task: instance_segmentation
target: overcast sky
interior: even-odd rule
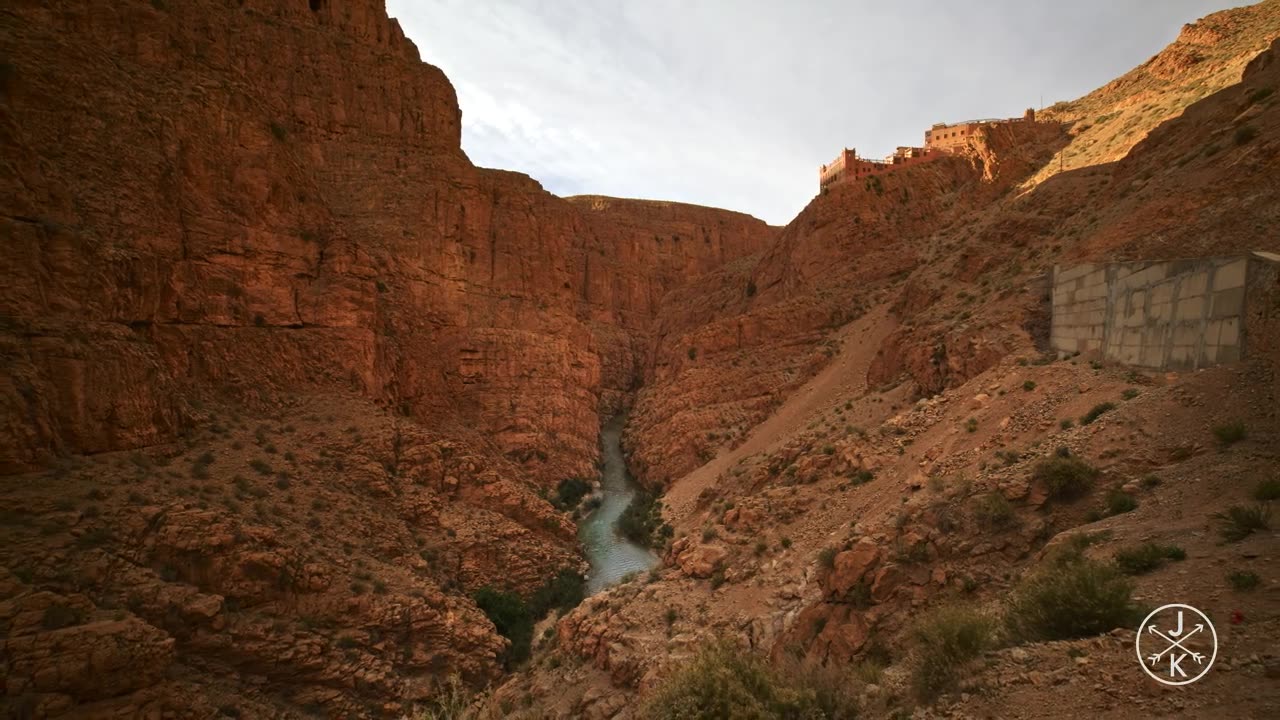
[[[1146,60],[1176,37],[1182,24],[1234,3],[1229,0],[985,0],[978,2],[844,0],[387,0],[388,11],[418,46],[424,61],[442,67],[456,88],[463,115],[463,148],[475,164],[525,172],[558,195],[593,194],[675,200],[745,211],[775,224],[786,224],[817,192],[816,170],[847,145],[870,157],[884,156],[898,145],[922,145],[923,131],[935,122],[1020,115],[1026,107],[1079,97]]]

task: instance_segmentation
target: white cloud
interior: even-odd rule
[[[1180,25],[1214,8],[1207,0],[1170,0],[1160,3],[1090,0],[1054,5],[1007,0],[964,6],[916,0],[891,3],[745,0],[570,2],[563,0],[388,0],[388,10],[417,44],[425,61],[440,66],[455,84],[463,114],[463,148],[478,165],[524,171],[558,194],[587,193],[678,200],[749,212],[778,225],[789,221],[816,192],[816,168],[847,145],[871,156],[887,154],[895,145],[921,142],[923,130],[936,121],[1019,114],[1026,106],[1079,96],[1146,59],[1174,37]]]

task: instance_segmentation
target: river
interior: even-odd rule
[[[617,530],[617,521],[636,494],[637,488],[627,469],[621,445],[621,439],[625,417],[618,415],[606,422],[601,431],[603,467],[601,475],[601,504],[581,523],[579,537],[590,563],[590,570],[587,577],[587,594],[593,594],[616,583],[629,573],[646,571],[657,565],[659,561],[655,554],[620,535]]]

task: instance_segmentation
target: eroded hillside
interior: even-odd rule
[[[1054,264],[1280,250],[1277,154],[1280,150],[1279,6],[1271,2],[1205,18],[1139,70],[1076,103],[1063,104],[1020,137],[1004,126],[981,136],[957,157],[895,171],[877,181],[837,184],[815,198],[758,260],[728,265],[663,310],[655,378],[639,392],[629,440],[638,468],[663,497],[675,533],[662,570],[592,598],[561,621],[530,670],[494,695],[507,709],[532,696],[531,716],[666,717],[683,701],[715,695],[696,677],[760,672],[706,650],[713,637],[726,638],[772,658],[779,696],[827,698],[833,707],[874,717],[916,713],[1048,718],[1083,708],[1107,718],[1151,713],[1266,717],[1280,705],[1271,680],[1280,664],[1267,639],[1276,629],[1274,532],[1223,541],[1233,512],[1267,496],[1277,462],[1277,336],[1273,309],[1261,308],[1247,363],[1184,375],[1145,371],[1048,353],[1048,275]],[[999,626],[1000,643],[956,675],[920,676],[931,647],[926,622],[952,611],[1000,623],[1038,577],[1112,572],[1114,587],[1129,585],[1139,606],[1194,597],[1223,628],[1226,671],[1200,683],[1195,694],[1171,695],[1137,677],[1131,629],[1099,637],[1009,638]],[[1153,102],[1177,109],[1145,114],[1147,125],[1090,129],[1096,108]],[[1059,465],[1087,477],[1078,494],[1054,490]],[[1176,67],[1194,40],[1205,59],[1150,81],[1151,68]],[[1065,169],[1060,155],[1090,145],[1113,149]],[[753,691],[726,681],[723,702],[742,702]]]
[[[870,717],[958,712],[1044,718],[1085,707],[1104,717],[1131,717],[1137,709],[1266,717],[1277,705],[1275,533],[1221,543],[1215,513],[1246,503],[1276,465],[1279,337],[1269,314],[1244,363],[1186,375],[1146,372],[1047,353],[1047,275],[1054,263],[1280,250],[1278,0],[1206,17],[1145,65],[1077,102],[1056,105],[1033,124],[992,126],[960,153],[862,182],[832,185],[781,230],[739,213],[665,202],[553,196],[524,174],[475,168],[459,148],[460,111],[450,81],[420,57],[378,0],[182,0],[47,4],[20,0],[0,12],[0,143],[5,147],[0,404],[0,618],[6,711],[33,717],[398,716],[426,707],[456,676],[467,689],[495,688],[472,709],[498,717],[646,717],[715,637],[744,645],[776,669],[833,679],[845,706]],[[1194,595],[1224,626],[1224,667],[1193,698],[1132,689],[1131,632],[991,649],[940,694],[919,693],[918,618],[958,603],[998,618],[1029,577],[1060,562],[1107,561],[1146,542],[1176,547],[1131,579],[1139,603]],[[475,600],[486,586],[544,599],[582,567],[573,516],[552,502],[557,481],[592,474],[600,419],[631,405],[626,443],[637,475],[663,497],[674,534],[660,567],[541,622],[526,666]],[[1089,479],[1072,497],[1056,496],[1039,467],[1062,462]],[[1224,581],[1226,571],[1255,577],[1255,593]]]
[[[528,595],[582,564],[572,518],[546,500],[561,479],[593,474],[601,417],[617,411],[640,378],[663,295],[717,267],[761,251],[777,230],[743,214],[686,205],[556,198],[524,174],[475,168],[460,149],[460,111],[449,79],[424,62],[378,0],[167,1],[8,4],[0,17],[5,250],[0,295],[5,372],[0,380],[4,598],[6,705],[36,715],[180,712],[203,717],[223,706],[253,716],[281,713],[388,714],[433,694],[452,674],[480,686],[502,673],[509,643],[474,605],[473,592],[492,586]]]

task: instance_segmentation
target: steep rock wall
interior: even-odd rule
[[[10,237],[0,307],[7,319],[0,341],[12,361],[0,397],[10,419],[0,441],[0,466],[9,471],[36,466],[54,450],[94,452],[150,445],[171,436],[184,411],[181,389],[214,386],[263,401],[298,388],[349,387],[421,419],[484,427],[507,454],[543,483],[589,471],[600,412],[616,406],[638,376],[630,332],[641,332],[665,292],[724,261],[759,250],[773,231],[750,217],[703,208],[617,203],[608,213],[556,198],[522,174],[475,169],[460,150],[460,113],[452,86],[439,70],[424,63],[377,0],[335,0],[315,3],[260,0],[240,3],[197,2],[127,3],[109,13],[93,2],[14,4],[2,28],[6,65],[0,139],[7,156],[5,225]],[[638,238],[688,236],[660,247]]]

